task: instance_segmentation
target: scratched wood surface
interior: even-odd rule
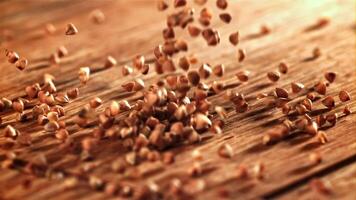
[[[102,140],[93,154],[94,160],[90,162],[82,162],[75,153],[62,150],[61,143],[34,122],[17,123],[13,112],[0,113],[3,122],[1,130],[9,123],[23,133],[32,135],[31,146],[15,145],[12,149],[23,162],[36,162],[40,154],[46,156],[49,168],[62,174],[49,176],[33,176],[20,169],[0,169],[0,199],[101,199],[116,198],[90,188],[85,182],[91,176],[99,177],[106,181],[123,182],[138,184],[156,182],[164,192],[173,178],[182,179],[190,199],[218,199],[222,189],[228,192],[230,199],[314,199],[318,198],[355,199],[356,127],[356,115],[341,116],[336,125],[325,129],[330,142],[318,146],[317,139],[300,133],[271,146],[261,146],[261,138],[266,130],[284,119],[282,112],[276,108],[264,109],[256,100],[251,100],[251,109],[246,113],[240,115],[230,108],[222,135],[204,134],[203,142],[193,146],[181,146],[167,150],[176,153],[175,163],[168,166],[160,162],[146,163],[131,167],[128,174],[118,174],[110,170],[111,163],[126,155],[119,140]],[[154,46],[162,42],[161,32],[165,24],[166,12],[158,12],[154,1],[149,0],[117,1],[28,1],[0,1],[0,32],[12,32],[13,39],[5,40],[3,36],[0,40],[2,48],[12,49],[29,59],[30,66],[21,73],[7,62],[3,53],[0,58],[0,96],[12,99],[23,96],[25,86],[42,81],[44,73],[50,73],[56,77],[55,83],[60,91],[79,86],[77,75],[78,67],[89,66],[93,72],[87,85],[80,87],[80,97],[66,106],[66,115],[64,119],[69,121],[91,98],[98,96],[105,102],[100,111],[113,100],[128,99],[132,104],[141,94],[125,93],[120,85],[134,77],[122,77],[120,70],[121,66],[129,63],[135,55],[142,54],[151,59]],[[341,88],[349,91],[352,97],[356,97],[355,44],[355,0],[324,0],[320,1],[300,0],[242,0],[230,1],[229,12],[234,16],[230,25],[222,24],[215,15],[212,26],[220,30],[222,41],[216,48],[208,47],[202,38],[189,39],[189,53],[193,53],[202,61],[207,61],[213,65],[221,63],[226,64],[226,75],[220,80],[251,98],[258,93],[272,91],[276,86],[287,88],[292,81],[300,81],[309,88],[317,81],[323,79],[323,71],[335,71],[338,75],[336,81],[329,86],[326,94],[336,96]],[[266,164],[266,175],[263,180],[250,179],[238,180],[234,178],[237,166],[242,163],[251,166],[259,162]],[[316,177],[332,181],[337,191],[330,197],[321,197],[308,189],[308,181]],[[209,170],[198,178],[190,178],[187,174],[187,168],[193,163],[191,154],[194,149],[200,149]],[[243,63],[237,63],[236,48],[232,47],[227,38],[230,32],[240,30],[241,38],[239,48],[246,48],[247,56]],[[274,84],[269,83],[265,73],[277,69],[278,63],[283,60],[290,64],[290,71]],[[51,66],[47,58],[61,45],[66,46],[70,54],[57,66]],[[85,136],[90,135],[91,128],[81,129],[73,125],[70,129],[71,137],[77,146]],[[230,144],[235,152],[232,159],[223,159],[217,155],[217,147],[224,142]],[[96,26],[89,19],[89,13],[96,8],[102,10],[106,17],[105,23]],[[82,183],[73,188],[65,187],[65,181],[86,169],[92,168],[83,175]],[[243,68],[253,72],[248,84],[239,84],[234,74]],[[304,31],[324,15],[332,20],[329,25],[319,30]],[[324,160],[314,167],[309,164],[308,155],[312,152],[319,152]],[[69,37],[64,35],[66,23],[73,23],[79,28],[79,34]],[[330,112],[340,113],[346,104],[356,111],[356,102],[354,98],[346,103],[336,102],[336,108]],[[272,30],[271,34],[260,37],[252,37],[262,24],[268,24]],[[118,60],[118,66],[103,70],[103,64],[107,55],[111,55]],[[53,23],[58,29],[54,35],[45,35],[44,28],[46,23]],[[0,161],[10,150],[3,147],[6,140],[1,132],[0,137]],[[314,47],[320,47],[323,56],[314,60],[308,60]],[[211,97],[211,101],[219,105],[232,106],[218,95]],[[155,72],[142,77],[149,84],[160,78]],[[314,105],[315,114],[326,111],[318,100]],[[195,187],[201,179],[207,183],[202,191]],[[190,38],[186,32],[178,31],[179,38]],[[300,94],[292,97],[300,100],[304,97]],[[217,78],[211,78],[206,82],[211,82]]]

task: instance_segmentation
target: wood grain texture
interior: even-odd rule
[[[173,178],[180,178],[184,183],[185,189],[197,199],[219,199],[218,193],[223,189],[229,191],[229,199],[246,199],[277,198],[294,199],[302,193],[304,199],[313,198],[312,194],[304,189],[309,179],[321,173],[325,178],[335,182],[339,191],[334,194],[333,198],[353,199],[356,189],[355,184],[350,183],[347,190],[342,183],[354,170],[356,135],[356,118],[354,114],[341,117],[336,125],[325,130],[328,136],[329,142],[323,145],[317,145],[315,138],[302,134],[296,134],[272,146],[261,146],[261,138],[266,130],[284,120],[284,115],[276,108],[266,109],[255,100],[251,100],[251,108],[247,113],[238,114],[232,109],[228,109],[228,117],[222,135],[213,135],[205,132],[203,143],[192,146],[180,146],[168,150],[176,153],[175,163],[168,166],[160,162],[144,163],[129,169],[127,174],[118,174],[111,171],[110,166],[114,160],[122,159],[125,153],[120,140],[102,140],[93,155],[95,159],[91,162],[82,162],[75,153],[66,152],[60,148],[61,144],[34,122],[15,123],[15,113],[11,112],[0,113],[3,122],[1,129],[10,123],[23,133],[30,134],[32,138],[32,146],[16,145],[13,149],[21,159],[31,162],[41,153],[47,157],[50,168],[58,170],[64,174],[66,179],[81,172],[90,165],[93,169],[84,174],[82,184],[76,188],[62,188],[65,180],[42,177],[34,178],[30,189],[24,189],[19,183],[27,178],[28,174],[21,169],[15,170],[3,169],[0,174],[0,199],[106,199],[111,198],[102,192],[91,189],[85,183],[89,177],[96,176],[108,181],[141,184],[155,182],[165,191]],[[56,77],[55,82],[60,92],[80,85],[76,74],[80,67],[89,66],[93,72],[87,85],[80,88],[80,97],[66,106],[66,120],[70,120],[91,98],[98,96],[105,102],[100,111],[113,100],[127,99],[132,104],[142,95],[124,92],[120,85],[133,77],[122,77],[120,70],[123,64],[129,64],[134,55],[143,54],[149,58],[153,58],[152,51],[154,46],[162,42],[161,31],[165,25],[165,13],[157,12],[155,4],[150,0],[116,1],[6,1],[0,3],[0,30],[10,30],[15,38],[8,41],[1,41],[1,47],[16,50],[20,55],[29,59],[30,65],[24,72],[20,72],[7,62],[5,56],[0,56],[0,96],[14,99],[25,94],[24,89],[27,85],[42,81],[44,73],[50,73]],[[258,93],[271,91],[276,87],[289,88],[290,83],[294,81],[302,82],[309,89],[318,81],[322,80],[324,71],[335,71],[338,75],[336,81],[328,87],[327,95],[337,96],[341,88],[349,91],[352,97],[356,97],[355,0],[325,0],[321,1],[301,0],[254,0],[231,1],[228,11],[234,16],[233,21],[228,25],[221,23],[215,15],[212,26],[220,31],[222,39],[221,44],[215,48],[207,47],[202,38],[189,39],[189,53],[193,53],[202,61],[207,61],[213,65],[223,63],[226,67],[226,75],[222,78],[211,77],[207,82],[215,80],[222,81],[252,99]],[[261,161],[266,167],[266,177],[262,180],[251,179],[245,180],[237,180],[233,177],[239,164],[243,163],[250,167]],[[195,179],[190,178],[187,173],[187,169],[193,163],[191,154],[194,149],[201,150],[204,160],[209,169],[204,175]],[[244,63],[237,63],[236,50],[227,40],[229,33],[240,30],[241,38],[239,48],[244,48],[248,54]],[[290,69],[287,75],[283,75],[278,83],[270,84],[265,73],[277,69],[278,63],[283,60],[290,64]],[[69,55],[63,59],[59,66],[49,66],[48,57],[61,45],[68,47]],[[83,138],[91,134],[91,129],[81,129],[74,125],[69,128],[75,145],[79,145]],[[223,143],[229,143],[236,152],[231,160],[221,158],[216,154],[218,146]],[[101,9],[105,14],[107,19],[104,24],[95,25],[87,17],[93,9]],[[328,16],[331,20],[331,24],[319,30],[306,32],[305,29],[316,22],[321,16]],[[248,84],[239,84],[234,74],[242,69],[250,70],[252,74]],[[314,151],[320,152],[324,160],[318,166],[309,166],[308,154]],[[118,60],[119,65],[113,68],[102,70],[106,55],[111,55]],[[64,31],[67,23],[75,23],[79,30],[79,34],[71,37],[65,36]],[[268,24],[272,29],[271,34],[261,37],[251,37],[258,31],[261,24]],[[53,35],[44,35],[44,27],[46,23],[53,23],[59,30]],[[223,99],[221,94],[209,98],[212,102],[230,108],[231,104]],[[163,76],[151,72],[143,78],[148,85]],[[315,46],[322,50],[322,56],[315,60],[307,60]],[[193,187],[199,179],[205,181],[206,187],[202,192]],[[314,104],[315,114],[325,111],[319,100]],[[340,113],[346,103],[341,103],[336,97],[336,109],[332,111]],[[186,31],[176,30],[180,38],[188,38]],[[356,102],[354,98],[347,104],[356,112]],[[1,158],[9,151],[1,148],[0,152]],[[295,101],[303,99],[303,94],[298,94]],[[5,143],[5,138],[1,132],[0,143]],[[135,73],[134,77],[142,77]],[[346,160],[352,160],[341,165]]]
[[[355,192],[351,192],[349,188],[355,188],[356,164],[351,164],[331,173],[321,178],[321,179],[327,186],[332,188],[332,193],[329,195],[321,194],[311,188],[310,186],[304,185],[296,189],[292,192],[283,195],[280,199],[289,199],[293,198],[306,199],[328,199],[332,198],[347,199],[356,199]]]

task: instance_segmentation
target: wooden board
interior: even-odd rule
[[[31,162],[41,154],[47,157],[50,168],[59,169],[68,178],[78,173],[89,165],[95,165],[94,169],[84,174],[83,181],[94,175],[108,181],[120,181],[130,176],[129,182],[136,184],[155,182],[163,189],[167,188],[173,178],[183,179],[187,191],[199,199],[217,199],[222,190],[229,193],[229,199],[246,199],[288,197],[288,193],[295,196],[311,178],[321,174],[327,178],[343,168],[347,169],[355,163],[356,152],[354,147],[356,143],[356,118],[354,114],[340,118],[336,126],[326,129],[329,142],[323,145],[317,145],[315,138],[302,134],[296,135],[274,145],[265,147],[261,143],[261,138],[266,130],[284,119],[283,114],[276,108],[265,109],[255,101],[251,101],[252,107],[247,113],[239,114],[230,108],[222,135],[204,134],[206,139],[199,145],[178,147],[168,150],[177,153],[174,164],[167,166],[160,162],[144,163],[130,169],[131,173],[122,175],[112,172],[110,168],[112,161],[124,157],[121,141],[102,140],[92,162],[82,162],[76,155],[60,150],[60,143],[35,123],[31,122],[20,124],[15,122],[15,112],[0,113],[3,120],[2,128],[11,123],[22,132],[32,136],[32,146],[15,146],[14,150],[20,159]],[[140,94],[130,94],[123,91],[120,85],[134,77],[122,77],[120,72],[122,65],[129,64],[134,55],[143,54],[151,59],[154,46],[162,42],[161,30],[164,26],[167,13],[156,11],[156,4],[149,0],[119,1],[96,1],[6,1],[0,2],[0,30],[10,30],[15,38],[8,41],[1,41],[1,47],[16,50],[20,55],[29,59],[30,65],[25,71],[21,72],[7,62],[5,55],[0,58],[0,97],[14,99],[25,94],[24,89],[27,85],[41,81],[45,73],[53,74],[56,78],[55,82],[60,92],[80,85],[76,74],[80,67],[90,66],[93,72],[87,85],[80,88],[80,97],[65,107],[69,121],[91,98],[98,96],[105,102],[100,111],[113,100],[126,99],[133,103]],[[355,0],[325,0],[321,1],[299,0],[293,1],[277,0],[231,1],[228,11],[234,16],[233,21],[228,25],[221,23],[215,15],[212,24],[220,31],[222,40],[220,45],[215,48],[208,47],[201,38],[189,39],[189,53],[193,53],[202,61],[207,61],[213,65],[222,63],[226,65],[226,75],[222,78],[210,78],[207,82],[215,80],[223,81],[249,98],[261,92],[270,92],[276,87],[289,88],[290,83],[294,81],[302,82],[310,89],[318,80],[322,80],[324,71],[334,71],[338,74],[335,82],[329,86],[326,94],[336,96],[341,89],[347,90],[352,97],[356,97],[355,44]],[[22,170],[4,170],[0,178],[1,188],[0,197],[4,199],[108,199],[107,195],[88,187],[63,189],[59,186],[64,180],[54,180],[43,177],[34,178],[32,186],[26,190],[19,187],[17,183],[28,175]],[[245,164],[250,167],[259,162],[265,163],[265,179],[259,180],[252,178],[245,180],[237,180],[233,177],[239,164]],[[187,174],[187,168],[191,166],[193,161],[191,154],[194,149],[200,149],[209,169],[207,173],[195,179],[191,179]],[[290,71],[275,84],[269,84],[266,73],[277,69],[278,63],[283,60],[290,64]],[[228,35],[235,30],[240,30],[241,40],[238,47],[246,50],[247,56],[243,63],[238,63],[236,57],[237,48],[231,46],[228,41]],[[69,53],[58,66],[49,66],[48,57],[61,45],[67,46]],[[223,143],[229,143],[233,148],[235,153],[232,159],[222,159],[217,154],[217,147]],[[82,129],[74,125],[71,129],[71,137],[77,146],[84,137],[90,134],[90,129]],[[89,13],[95,9],[101,9],[105,14],[107,19],[104,24],[96,25],[89,20]],[[330,25],[318,30],[304,31],[322,16],[330,17]],[[242,69],[250,70],[252,74],[248,83],[239,85],[234,73]],[[107,55],[111,55],[118,60],[119,65],[113,68],[101,70]],[[311,152],[319,152],[324,160],[317,166],[310,166],[308,157]],[[79,34],[71,37],[63,35],[67,23],[75,23],[79,30]],[[261,24],[268,24],[272,31],[269,35],[255,38],[250,36],[258,32]],[[356,188],[353,183],[349,188],[336,193],[334,197],[351,198]],[[58,29],[54,35],[45,35],[44,30],[45,23],[53,23]],[[218,95],[211,97],[211,101],[227,107],[232,105]],[[320,47],[322,54],[320,58],[308,61],[314,47]],[[147,84],[156,81],[160,76],[153,72],[143,77]],[[346,104],[337,100],[336,112],[340,113]],[[194,187],[201,180],[205,182],[205,189],[201,191]],[[356,111],[356,102],[353,98],[347,105]],[[317,100],[314,110],[322,110],[323,106]],[[187,33],[178,31],[179,37],[185,38],[189,37]],[[4,157],[8,150],[0,149],[0,154]],[[6,140],[2,133],[0,139],[1,144]],[[300,94],[294,96],[302,99],[304,95]],[[133,173],[141,178],[131,177]]]
[[[321,178],[322,182],[328,187],[332,188],[331,194],[327,193],[325,194],[321,193],[314,189],[310,186],[304,185],[298,188],[291,192],[285,194],[279,199],[289,199],[293,198],[306,199],[328,199],[332,198],[347,199],[355,199],[356,197],[354,192],[350,191],[350,188],[355,188],[355,181],[356,169],[355,171],[356,164],[350,164],[350,165],[343,167],[340,169],[326,175]]]

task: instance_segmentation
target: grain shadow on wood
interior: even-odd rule
[[[241,39],[244,40],[251,40],[260,38],[268,34],[258,33],[252,33],[247,35],[243,38]]]
[[[246,184],[241,188],[237,190],[240,192],[248,192],[253,189],[256,185],[256,183],[255,182],[251,182]]]
[[[265,145],[260,142],[256,144],[255,144],[248,148],[244,151],[246,154],[250,154],[259,153],[265,151],[269,149],[273,146],[273,144],[269,145]],[[275,142],[274,144],[276,144]]]
[[[289,174],[294,175],[296,175],[304,173],[308,171],[314,167],[316,165],[312,164],[314,165],[304,165],[300,167],[298,167],[292,170]]]
[[[265,122],[260,125],[263,127],[269,127],[274,126],[281,123],[282,121],[282,119],[278,118],[276,119],[275,119]]]
[[[326,113],[331,110],[327,108],[322,108],[324,109],[313,110],[308,114],[311,116],[315,116]]]
[[[202,143],[201,141],[202,144],[207,143],[210,139],[214,138],[214,135],[207,135],[203,134],[201,137]]]
[[[270,117],[270,115],[264,114],[274,108],[274,106],[266,106],[268,107],[263,107],[259,109],[253,110],[245,114],[244,116],[247,117],[257,116],[257,117],[253,120],[257,121],[261,119],[264,119],[266,117]],[[262,116],[258,116],[259,115],[263,115]]]
[[[44,38],[45,36],[46,35],[42,32],[36,32],[34,33],[25,40],[26,42],[31,41],[39,40]]]
[[[32,63],[39,62],[46,62],[50,59],[49,58],[48,56],[42,56],[44,57],[33,58],[29,61]]]
[[[32,139],[32,143],[34,144],[39,143],[43,141],[48,138],[53,138],[53,136],[48,134],[45,134],[43,135],[38,136],[34,139]]]
[[[110,68],[100,67],[102,66],[98,67],[94,67],[89,70],[91,70],[91,74],[92,72],[93,74],[101,72],[106,70]]]
[[[241,85],[243,83],[238,82],[236,83],[231,83],[224,86],[225,91],[226,89],[230,89],[235,88]]]
[[[56,147],[57,145],[58,147],[58,143],[54,144],[48,144],[43,146],[35,147],[31,147],[30,150],[31,152],[46,151],[47,151]]]
[[[307,32],[306,33],[315,31],[320,30],[326,27],[327,25],[328,24],[322,25],[322,26],[318,24],[313,24],[315,25],[311,25],[305,28],[303,32]]]
[[[204,176],[213,172],[217,170],[219,168],[216,166],[207,166],[207,167],[202,169],[202,174],[199,176]]]
[[[312,137],[308,136],[310,135],[302,134],[304,132],[298,131],[295,132],[287,136],[284,140],[288,142],[290,146],[291,144],[292,146],[300,144],[305,142],[311,139]]]
[[[116,100],[126,98],[134,95],[136,92],[121,92],[120,94],[110,97],[109,100]],[[138,100],[137,98],[136,100]]]
[[[301,151],[310,151],[315,149],[323,145],[319,142],[313,141],[315,142],[311,142],[304,145],[300,150]]]
[[[36,71],[50,67],[50,64],[48,63],[40,63],[38,64],[30,66],[27,70],[26,68],[26,71],[31,72]]]
[[[317,59],[317,57],[311,56],[313,57],[308,57],[302,60],[302,62],[309,62],[313,61]]]
[[[319,130],[320,130],[324,131],[329,129],[335,126],[335,124],[328,124],[330,125],[326,125],[319,128]]]
[[[299,115],[297,112],[291,112],[293,113],[289,113],[287,116],[288,120],[293,121],[297,120]]]
[[[148,178],[148,177],[156,175],[161,173],[164,169],[163,165],[162,167],[158,167],[154,169],[148,171],[144,173],[141,173],[142,178]]]
[[[264,114],[260,114],[252,119],[255,121],[257,121],[264,120],[270,118],[271,115],[267,113],[262,113]]]
[[[255,85],[248,90],[249,91],[253,92],[264,89],[274,84],[272,83],[261,83],[256,85]],[[249,93],[251,92],[246,92]]]

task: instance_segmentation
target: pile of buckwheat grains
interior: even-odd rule
[[[60,140],[63,144],[62,148],[70,148],[72,141],[70,137],[73,125],[84,129],[93,129],[91,135],[82,139],[78,156],[83,162],[95,159],[92,154],[102,139],[121,140],[127,150],[124,160],[113,162],[110,170],[123,174],[128,166],[136,166],[142,163],[161,160],[164,164],[169,165],[175,162],[175,153],[169,150],[177,146],[197,144],[207,132],[215,134],[224,134],[224,125],[231,112],[244,113],[251,110],[251,100],[237,90],[224,84],[225,67],[224,62],[213,66],[205,59],[201,65],[197,66],[198,61],[193,52],[189,51],[189,41],[200,36],[209,48],[214,48],[223,40],[229,42],[236,51],[236,62],[243,63],[248,57],[246,51],[239,47],[240,34],[237,30],[231,33],[225,38],[221,37],[219,31],[211,26],[211,20],[217,18],[227,26],[234,20],[233,15],[229,13],[229,0],[214,0],[218,12],[207,6],[207,0],[196,0],[192,1],[180,0],[169,1],[165,0],[157,0],[157,10],[164,12],[171,10],[166,19],[166,26],[162,30],[163,43],[153,47],[154,60],[149,60],[143,55],[134,56],[130,65],[119,66],[115,58],[109,55],[105,59],[104,68],[119,67],[122,76],[129,76],[133,79],[121,85],[125,92],[142,94],[134,103],[126,100],[111,101],[109,106],[103,108],[104,112],[98,112],[97,108],[102,107],[103,101],[100,97],[93,97],[69,123],[64,119],[66,105],[76,100],[80,93],[80,87],[85,87],[90,81],[91,67],[82,66],[77,73],[80,85],[73,88],[67,88],[65,92],[58,92],[54,81],[55,77],[50,74],[45,74],[43,82],[30,84],[24,89],[27,95],[14,99],[1,98],[0,103],[0,112],[12,110],[17,113],[16,123],[34,121],[43,127],[43,131],[54,134],[53,140]],[[272,106],[279,110],[286,116],[292,115],[297,117],[292,121],[287,118],[280,124],[266,129],[260,142],[265,145],[272,145],[283,140],[287,136],[301,132],[313,136],[322,144],[329,142],[326,133],[319,129],[325,126],[334,126],[340,116],[348,115],[352,112],[346,103],[352,98],[346,90],[341,90],[338,96],[327,95],[327,90],[337,78],[337,73],[329,71],[325,72],[322,81],[316,82],[313,88],[306,88],[302,82],[292,82],[289,89],[278,86],[278,80],[287,75],[290,67],[284,60],[276,65],[276,69],[266,74],[265,81],[272,83],[274,88],[268,93],[261,93],[255,96],[253,101],[257,101],[267,107]],[[83,180],[78,174],[65,182],[70,188],[82,180],[95,190],[103,191],[108,194],[139,199],[166,199],[184,197],[184,193],[180,179],[173,179],[168,192],[161,191],[156,183],[144,184],[136,186],[128,185],[116,185],[94,176]],[[31,174],[46,174],[46,170],[50,170],[45,161],[37,163],[23,162],[14,155],[2,162],[2,167],[11,168],[21,166]],[[238,166],[234,175],[237,179],[246,179],[250,177],[261,179],[265,176],[266,166],[260,162],[251,168],[243,164]],[[30,135],[23,134],[11,125],[7,125],[1,133],[15,143],[31,145]],[[205,168],[203,158],[198,150],[193,150],[193,162],[186,172],[191,177],[203,176]],[[27,59],[20,57],[15,51],[6,49],[5,55],[10,63],[20,70],[25,70],[28,65]],[[221,143],[216,153],[223,159],[230,159],[234,157],[234,149],[227,143]],[[60,46],[57,51],[49,56],[48,62],[59,65],[63,57],[69,55],[66,47]],[[236,80],[247,85],[254,72],[242,69],[236,74]],[[99,10],[95,10],[89,15],[94,24],[105,23],[105,14]],[[64,34],[74,40],[79,31],[73,23],[69,23]],[[323,105],[329,112],[313,117],[309,115],[315,105]],[[329,19],[322,18],[309,29],[318,29],[330,24]],[[154,73],[157,78],[156,83],[147,86],[142,77]],[[262,37],[268,34],[273,34],[273,30],[266,25],[261,25],[258,36]],[[230,106],[225,106],[209,101],[209,97],[219,95],[220,100],[230,102]],[[316,164],[322,162],[322,155],[312,152],[309,158],[311,163]],[[318,59],[322,54],[322,50],[316,47],[310,50],[310,59]],[[345,103],[343,113],[332,112],[337,103]],[[305,99],[295,102],[293,97],[300,92],[306,92]],[[46,30],[49,35],[58,29],[52,24],[46,24]],[[180,38],[176,32],[180,28],[188,33],[189,38]],[[311,187],[324,187],[321,182],[314,180]],[[214,81],[207,81],[212,77],[219,78]],[[225,191],[220,191],[222,197]],[[202,189],[205,183],[201,182]]]

